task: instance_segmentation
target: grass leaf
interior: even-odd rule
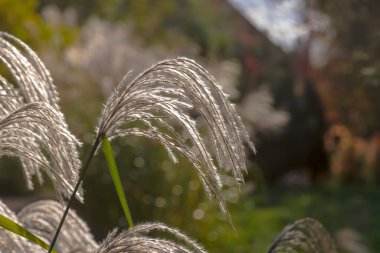
[[[102,141],[102,146],[106,159],[108,163],[109,170],[111,175],[121,204],[126,218],[131,229],[134,226],[130,211],[129,210],[128,204],[125,196],[123,187],[120,178],[112,149],[110,142],[106,137]]]
[[[0,214],[0,226],[7,230],[23,237],[38,245],[47,250],[49,249],[49,245],[40,239],[35,235],[28,230],[23,227],[10,219]],[[55,249],[51,252],[58,253]]]

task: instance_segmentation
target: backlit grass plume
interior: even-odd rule
[[[50,242],[55,234],[58,225],[61,219],[64,208],[60,203],[54,201],[50,201],[40,201],[30,204],[22,209],[17,215],[20,222],[30,231],[36,234]],[[97,248],[97,244],[92,235],[86,223],[78,217],[78,215],[73,211],[71,211],[68,216],[57,241],[55,248],[63,253],[68,252],[78,252],[87,253],[92,252]]]
[[[162,61],[148,69],[132,80],[128,74],[109,98],[106,103],[96,129],[96,137],[80,176],[77,175],[81,165],[76,148],[79,143],[69,131],[58,105],[58,94],[47,69],[34,52],[24,43],[8,34],[0,32],[0,59],[10,74],[12,82],[0,75],[0,135],[0,155],[18,156],[23,164],[29,188],[33,186],[31,178],[34,174],[42,181],[41,170],[46,172],[56,186],[57,191],[66,195],[71,195],[50,246],[49,253],[53,249],[70,208],[96,150],[101,143],[110,168],[110,172],[130,227],[134,227],[110,145],[108,139],[130,135],[146,137],[160,142],[167,150],[171,159],[176,162],[178,153],[186,157],[195,168],[208,196],[217,200],[223,212],[228,214],[221,192],[222,184],[217,166],[224,172],[230,172],[238,183],[243,182],[244,172],[246,172],[244,142],[254,148],[244,127],[234,108],[213,77],[203,68],[194,61],[184,58]],[[143,235],[144,229],[140,226],[140,234],[124,240],[124,234],[134,232],[132,230],[114,238],[113,242],[129,242],[136,239],[131,245],[138,245],[144,237],[152,248],[167,244],[172,247],[169,251],[185,251],[186,247],[176,245],[165,240],[151,239]],[[164,230],[189,243],[181,234],[157,224],[154,229]],[[127,123],[140,122],[140,127],[132,126]],[[194,250],[202,252],[195,244],[190,243]]]
[[[5,253],[13,253],[26,252],[31,253],[46,252],[47,247],[50,247],[45,243],[48,241],[44,241],[38,237],[38,235],[33,234],[20,224],[22,223],[18,219],[17,215],[4,204],[0,200],[0,225],[1,223],[0,232],[0,252]]]
[[[4,117],[0,118],[0,155],[13,156],[19,157],[23,165],[29,188],[32,187],[32,175],[37,175],[42,183],[41,169],[49,176],[56,187],[57,192],[69,196],[73,190],[73,186],[76,182],[78,178],[76,172],[73,168],[79,168],[80,162],[73,152],[77,143],[76,139],[68,131],[62,121],[61,117],[57,116],[56,110],[51,107],[47,104],[39,103],[30,103],[16,110]]]
[[[95,252],[96,253],[107,253],[112,252],[116,253],[139,252],[164,252],[162,253],[178,252],[189,253],[194,252],[201,253],[206,252],[202,247],[178,230],[159,223],[149,223],[145,224],[141,224],[119,234],[115,231],[109,234],[105,240]],[[147,235],[151,232],[163,232],[171,236],[174,240],[159,238],[154,238]]]
[[[86,223],[74,212],[71,212],[67,218],[55,247],[61,253],[118,253],[141,252],[194,252],[201,253],[206,252],[200,245],[176,229],[172,228],[160,223],[150,223],[138,225],[128,230],[123,231],[119,233],[114,229],[100,245],[94,240]],[[5,205],[0,201],[0,212],[15,221],[17,221],[34,234],[44,240],[49,241],[53,236],[57,225],[61,218],[64,207],[60,203],[53,201],[40,201],[32,203],[25,207],[16,215]],[[44,249],[28,241],[24,238],[15,235],[10,232],[0,228],[0,252],[5,253],[17,253],[21,252],[36,253],[42,253],[46,252]],[[159,232],[168,236],[167,239],[153,237],[147,234],[152,232]]]
[[[238,184],[243,181],[243,175],[246,171],[244,141],[254,150],[254,148],[244,127],[232,104],[228,100],[215,80],[207,71],[195,62],[186,58],[179,58],[160,62],[145,71],[132,80],[129,73],[118,86],[112,95],[108,98],[96,128],[97,135],[79,179],[69,200],[61,221],[51,244],[51,250],[57,239],[76,192],[100,143],[101,143],[107,160],[112,178],[126,218],[130,228],[134,226],[132,218],[124,193],[109,139],[124,136],[141,136],[156,140],[164,146],[173,162],[177,162],[175,152],[182,154],[193,164],[208,196],[216,199],[232,225],[232,223],[220,190],[222,185],[216,163],[226,172],[231,171]],[[200,116],[207,130],[210,145],[207,145],[201,135],[195,116]],[[127,125],[133,122],[141,122],[145,127],[132,127]],[[212,154],[217,159],[215,164]],[[211,155],[210,147],[213,151]]]
[[[320,222],[314,219],[310,218],[306,218],[297,221],[293,224],[286,227],[280,235],[274,242],[268,251],[268,253],[281,253],[285,252],[290,253],[337,253],[335,245],[329,233]]]
[[[9,72],[12,82],[0,75],[0,116],[1,126],[0,155],[19,156],[25,172],[28,187],[33,189],[32,178],[35,174],[42,183],[41,169],[52,179],[58,193],[68,196],[70,195],[78,178],[77,174],[81,166],[77,149],[80,143],[70,132],[58,105],[58,94],[49,72],[35,53],[25,43],[6,33],[0,31],[0,60]]]
[[[25,103],[36,102],[44,102],[49,104],[55,109],[59,110],[58,101],[58,93],[49,72],[43,63],[34,51],[29,48],[24,42],[4,32],[0,32],[0,59],[7,67],[10,73],[14,79]]]
[[[0,252],[14,253],[19,252],[28,252],[26,247],[28,246],[25,239],[21,237],[2,228],[0,228]],[[15,214],[3,203],[0,200],[0,214],[1,214],[10,219],[16,222],[17,222],[17,218]],[[37,247],[39,246],[34,246]]]
[[[220,190],[222,185],[216,163],[226,171],[231,171],[237,182],[243,182],[243,174],[246,170],[243,142],[247,142],[254,151],[243,125],[234,108],[215,80],[207,71],[194,61],[186,58],[179,58],[160,62],[145,71],[132,80],[129,74],[125,77],[107,101],[97,127],[98,136],[111,138],[130,135],[146,137],[160,142],[167,150],[173,161],[177,161],[174,150],[183,155],[193,164],[208,195],[217,199],[223,211],[227,212]],[[195,118],[197,114],[207,127],[208,139],[212,145],[207,145],[201,134]],[[137,127],[128,128],[126,124],[136,121],[142,122],[144,127]],[[214,163],[212,154],[216,158]],[[184,134],[179,134],[180,130]]]

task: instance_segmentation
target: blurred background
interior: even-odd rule
[[[61,105],[71,130],[83,141],[82,160],[87,156],[93,138],[95,125],[105,100],[126,73],[131,70],[136,74],[160,60],[183,55],[195,59],[213,74],[236,105],[259,152],[255,155],[247,152],[249,170],[245,186],[237,190],[228,174],[222,177],[226,185],[223,192],[238,231],[237,236],[214,202],[208,201],[194,171],[185,159],[173,166],[162,147],[145,139],[131,137],[115,140],[113,144],[126,193],[135,222],[160,221],[179,228],[200,242],[211,252],[265,252],[284,226],[304,217],[319,219],[332,234],[341,252],[380,252],[380,246],[380,104],[380,1],[371,0],[211,0],[207,1],[197,0],[111,0],[107,1],[93,0],[0,0],[0,29],[21,39],[36,50],[51,72],[60,93]],[[90,226],[97,240],[101,240],[113,227],[127,227],[103,155],[99,154],[95,158],[84,181],[86,204],[75,203],[75,208]],[[28,203],[36,200],[56,197],[50,185],[38,186],[34,192],[27,191],[18,161],[4,157],[0,159],[0,198],[16,211]]]

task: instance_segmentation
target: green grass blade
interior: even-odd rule
[[[40,239],[35,235],[20,225],[8,218],[0,214],[0,226],[5,229],[16,234],[25,238],[38,245],[47,250],[48,250],[50,246]],[[51,252],[58,253],[55,249]]]
[[[130,228],[134,226],[130,211],[128,205],[124,192],[124,191],[120,178],[111,145],[108,139],[104,138],[102,141],[102,146],[106,159],[108,163],[109,170],[119,198],[121,204],[126,218],[128,222]]]

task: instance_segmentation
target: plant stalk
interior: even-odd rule
[[[94,142],[84,167],[77,182],[68,202],[67,203],[66,208],[64,212],[59,225],[52,241],[49,248],[48,253],[51,253],[53,249],[60,232],[73,201],[74,201],[76,194],[85,175],[92,159],[94,156],[95,152],[101,141],[102,137],[101,135],[98,135]]]
[[[109,140],[105,137],[102,141],[102,146],[104,154],[108,163],[109,170],[114,183],[115,188],[116,190],[122,207],[129,226],[129,228],[135,227],[134,226],[134,225],[129,208],[125,195],[124,191],[120,178],[114,155],[112,149],[112,147]]]

